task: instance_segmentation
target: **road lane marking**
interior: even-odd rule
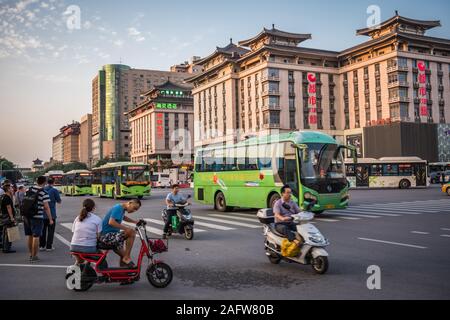
[[[204,220],[222,223],[233,225],[241,226],[251,228],[261,228],[260,226],[248,224],[249,223],[245,223],[234,221],[220,219],[207,217],[201,216],[196,216],[196,219]]]
[[[450,231],[450,228],[441,228],[442,231]]]
[[[412,231],[410,232],[414,234],[424,235],[428,235],[431,233],[427,232],[417,231]]]
[[[380,216],[372,215],[365,215],[359,214],[347,213],[339,211],[333,210],[334,211],[326,214],[331,215],[340,215],[356,217],[365,218],[381,218]]]
[[[340,219],[349,220],[360,220],[360,218],[352,217],[345,217],[341,216],[343,217],[339,217]]]
[[[228,218],[237,220],[242,221],[250,222],[255,223],[260,223],[257,220],[249,218],[238,217],[234,217],[229,215],[215,214],[209,214],[209,216],[221,218]]]
[[[362,207],[349,207],[345,210],[350,210],[371,211],[382,211],[388,213],[397,214],[401,213],[406,214],[413,214],[432,213],[438,213],[438,211],[434,210],[422,210],[405,208],[405,209],[388,208],[378,207],[366,207],[360,206]]]
[[[446,235],[441,235],[441,237],[445,237],[450,238],[450,235],[448,235],[444,234]]]
[[[255,218],[253,219],[256,220],[259,218],[255,215],[257,214],[252,214],[238,213],[232,212],[234,213],[229,213],[229,215],[233,215],[238,216],[251,218],[251,217]]]
[[[372,213],[377,215],[393,217],[398,217],[400,216],[397,211],[397,213],[380,213],[380,209],[377,210],[373,209],[363,209],[359,210],[351,209],[345,209],[346,212],[355,213],[359,214],[359,213],[363,214],[365,213],[372,214]],[[391,212],[389,211],[382,211],[385,212]]]
[[[394,245],[408,247],[420,249],[427,249],[427,247],[426,247],[415,245],[400,243],[387,241],[374,239],[364,238],[359,238],[357,239],[365,241],[381,243]]]
[[[330,222],[339,222],[340,220],[331,219],[323,218],[314,218],[315,221]]]
[[[156,235],[161,235],[163,234],[163,230],[158,229],[150,226],[146,226],[146,230],[151,233],[158,234]],[[129,226],[129,227],[133,227],[136,225],[127,222],[123,222],[123,224]],[[137,234],[136,235],[137,237]]]
[[[54,236],[63,243],[67,246],[70,247],[71,245],[70,241],[67,240],[59,234],[57,233],[56,232]]]
[[[144,220],[150,222],[160,225],[164,225],[165,223],[162,221],[154,219],[146,218],[144,218]],[[197,228],[194,230],[197,232],[205,232],[205,230]]]
[[[227,227],[219,225],[202,222],[195,220],[195,225],[199,225],[204,227],[208,227],[208,228],[220,230],[225,231],[235,230],[235,228]]]
[[[66,269],[69,267],[67,266],[51,265],[47,265],[29,264],[0,264],[0,267],[20,267],[39,268],[51,268]]]

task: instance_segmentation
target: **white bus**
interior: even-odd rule
[[[168,173],[161,173],[155,172],[150,177],[153,189],[154,188],[167,188],[171,186],[170,178],[170,174]]]
[[[440,183],[442,178],[441,177],[443,173],[447,178],[450,176],[450,162],[439,162],[437,163],[429,163],[428,168],[429,175],[430,179],[430,183],[434,184],[435,183]]]
[[[357,159],[357,164],[350,159],[346,160],[346,175],[349,182],[350,188],[396,188],[405,189],[419,187],[428,187],[427,170],[427,161],[421,159],[417,157],[385,157],[380,159],[366,158]]]
[[[62,192],[63,182],[64,175],[64,171],[58,170],[54,170],[56,171],[50,171],[45,174],[45,175],[49,180],[50,178],[54,180],[54,188],[58,190],[60,192]]]

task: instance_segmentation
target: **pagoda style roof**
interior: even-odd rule
[[[385,29],[393,25],[398,24],[402,24],[419,27],[424,30],[432,29],[432,28],[441,26],[440,20],[418,20],[405,17],[399,15],[397,11],[396,11],[395,15],[389,19],[383,22],[376,28],[366,28],[357,30],[356,35],[364,35],[369,36],[376,30]]]
[[[192,90],[192,86],[188,84],[186,85],[182,85],[172,82],[169,78],[166,82],[160,85],[156,85],[154,86],[149,90],[143,93],[142,94],[142,95],[147,96],[151,95],[157,91],[166,90],[170,90],[174,91],[185,90],[189,91]]]
[[[216,47],[216,49],[213,53],[206,57],[198,60],[193,63],[196,65],[202,65],[206,63],[208,61],[220,55],[224,55],[228,57],[228,58],[232,58],[234,56],[239,57],[247,53],[249,50],[246,49],[239,46],[238,46],[232,42],[232,39],[230,39],[230,43],[227,46],[223,47]]]
[[[33,161],[32,160],[33,164],[38,165],[40,165],[44,162],[38,158],[37,159]]]
[[[238,42],[240,46],[248,47],[253,43],[258,41],[263,38],[267,36],[284,38],[292,40],[297,42],[297,44],[303,41],[311,39],[311,34],[306,34],[292,33],[283,31],[276,29],[274,25],[273,24],[272,29],[263,28],[263,29],[259,34],[252,38]]]

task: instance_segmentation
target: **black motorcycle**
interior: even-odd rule
[[[187,208],[190,204],[186,201],[185,201],[175,204],[175,208],[172,209],[177,211],[177,216],[172,216],[172,220],[170,226],[167,236],[171,236],[175,232],[180,234],[184,234],[185,239],[190,240],[194,239],[194,220],[191,211]],[[167,223],[168,216],[167,209],[164,209],[162,212],[163,222]],[[191,197],[189,194],[188,199]]]

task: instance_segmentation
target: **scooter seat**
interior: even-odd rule
[[[270,231],[277,236],[284,238],[287,238],[287,236],[277,231],[275,227],[275,224],[270,224],[269,227]]]

